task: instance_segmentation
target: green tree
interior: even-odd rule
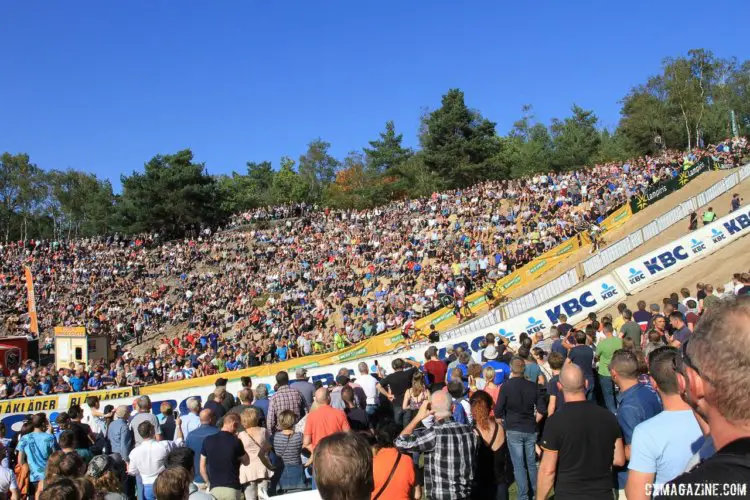
[[[131,176],[121,176],[123,191],[118,208],[124,230],[130,233],[157,231],[172,236],[179,236],[192,227],[197,229],[203,224],[215,224],[223,217],[219,210],[217,185],[214,178],[206,173],[204,164],[194,162],[192,150],[186,149],[171,155],[157,155],[145,164],[144,173],[134,172]]]
[[[598,119],[593,111],[584,109],[574,104],[571,116],[563,120],[553,119],[551,128],[554,151],[552,159],[552,166],[558,170],[564,169],[579,168],[590,164],[599,147],[600,137],[596,127]]]
[[[482,117],[480,113],[471,110],[466,106],[463,92],[458,89],[451,89],[442,99],[442,106],[423,118],[422,131],[420,138],[424,156],[424,164],[451,186],[465,186],[489,177],[498,177],[497,155],[500,150],[500,141],[496,135],[494,123]]]
[[[682,118],[687,139],[687,146],[690,150],[698,141],[703,122],[712,94],[713,87],[717,73],[722,62],[715,59],[712,53],[703,49],[695,49],[688,52],[688,57],[667,58],[664,63],[664,79],[669,101],[674,106],[678,109]]]
[[[308,186],[308,194],[311,201],[315,202],[321,199],[325,187],[335,179],[336,172],[340,164],[337,159],[329,154],[330,144],[318,138],[309,143],[306,153],[299,158],[299,166],[298,171],[299,175]]]
[[[111,230],[114,224],[115,208],[115,198],[111,184],[108,180],[100,180],[95,175],[71,169],[64,171],[52,171],[47,174],[47,181],[50,191],[50,198],[47,210],[52,218],[54,227],[53,231],[56,237],[69,239],[83,236],[87,237],[96,235],[105,234]]]
[[[395,126],[393,121],[387,121],[385,131],[380,133],[379,139],[374,141],[369,141],[370,148],[364,148],[368,166],[376,172],[381,173],[387,172],[395,168],[400,165],[410,157],[412,153],[409,149],[402,146],[403,135],[395,133]]]
[[[281,158],[279,170],[274,177],[271,190],[273,199],[275,203],[286,203],[308,201],[310,187],[300,175],[295,170],[295,161],[286,156]]]
[[[6,152],[0,158],[0,203],[3,207],[0,213],[4,218],[2,222],[6,241],[12,236],[17,237],[25,241],[29,238],[29,225],[37,217],[42,216],[47,193],[44,172],[36,165],[31,163],[29,155],[24,153],[13,155]]]

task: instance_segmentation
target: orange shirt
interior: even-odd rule
[[[412,458],[407,455],[403,455],[390,481],[381,495],[380,498],[391,500],[409,500],[411,497],[411,492],[415,484],[415,473]],[[374,488],[371,495],[371,499],[379,492],[389,476],[397,458],[398,452],[395,448],[382,448],[375,456],[373,460],[373,470]]]
[[[305,423],[304,436],[311,436],[312,449],[316,446],[320,440],[332,434],[339,432],[345,432],[351,429],[345,414],[342,410],[335,409],[328,405],[324,405],[319,407],[308,415]]]

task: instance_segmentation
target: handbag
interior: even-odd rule
[[[276,465],[273,464],[269,456],[267,451],[253,438],[249,432],[246,433],[251,440],[259,449],[258,455],[257,455],[261,462],[268,470],[272,471],[276,470]]]
[[[378,492],[378,493],[373,496],[372,500],[377,500],[382,494],[390,482],[403,455],[400,453],[398,453],[397,458],[392,468],[388,477]]]

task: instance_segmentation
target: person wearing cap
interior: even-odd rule
[[[86,475],[91,481],[97,492],[103,495],[104,500],[127,500],[128,496],[122,491],[122,475],[120,470],[119,472],[115,461],[110,455],[98,455],[89,462]]]
[[[312,383],[308,381],[307,372],[306,368],[298,368],[296,371],[296,379],[290,382],[291,387],[301,393],[308,407],[312,406],[313,398],[315,387]]]
[[[130,414],[130,406],[122,405],[115,410],[114,419],[107,428],[106,438],[107,440],[107,451],[110,453],[116,453],[120,455],[125,462],[129,462],[129,455],[134,446],[134,439],[132,431],[129,426],[128,421]]]
[[[489,345],[484,351],[484,358],[487,360],[483,367],[491,367],[495,370],[494,383],[499,386],[503,384],[510,376],[510,367],[505,363],[498,360],[499,353],[494,345]]]

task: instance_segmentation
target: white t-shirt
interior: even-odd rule
[[[373,405],[377,404],[378,394],[376,386],[379,382],[374,377],[368,374],[369,375],[361,375],[357,377],[356,382],[363,390],[366,396],[366,405]]]
[[[9,493],[12,490],[18,490],[18,488],[14,472],[10,469],[4,466],[0,466],[0,493],[5,494]]]

